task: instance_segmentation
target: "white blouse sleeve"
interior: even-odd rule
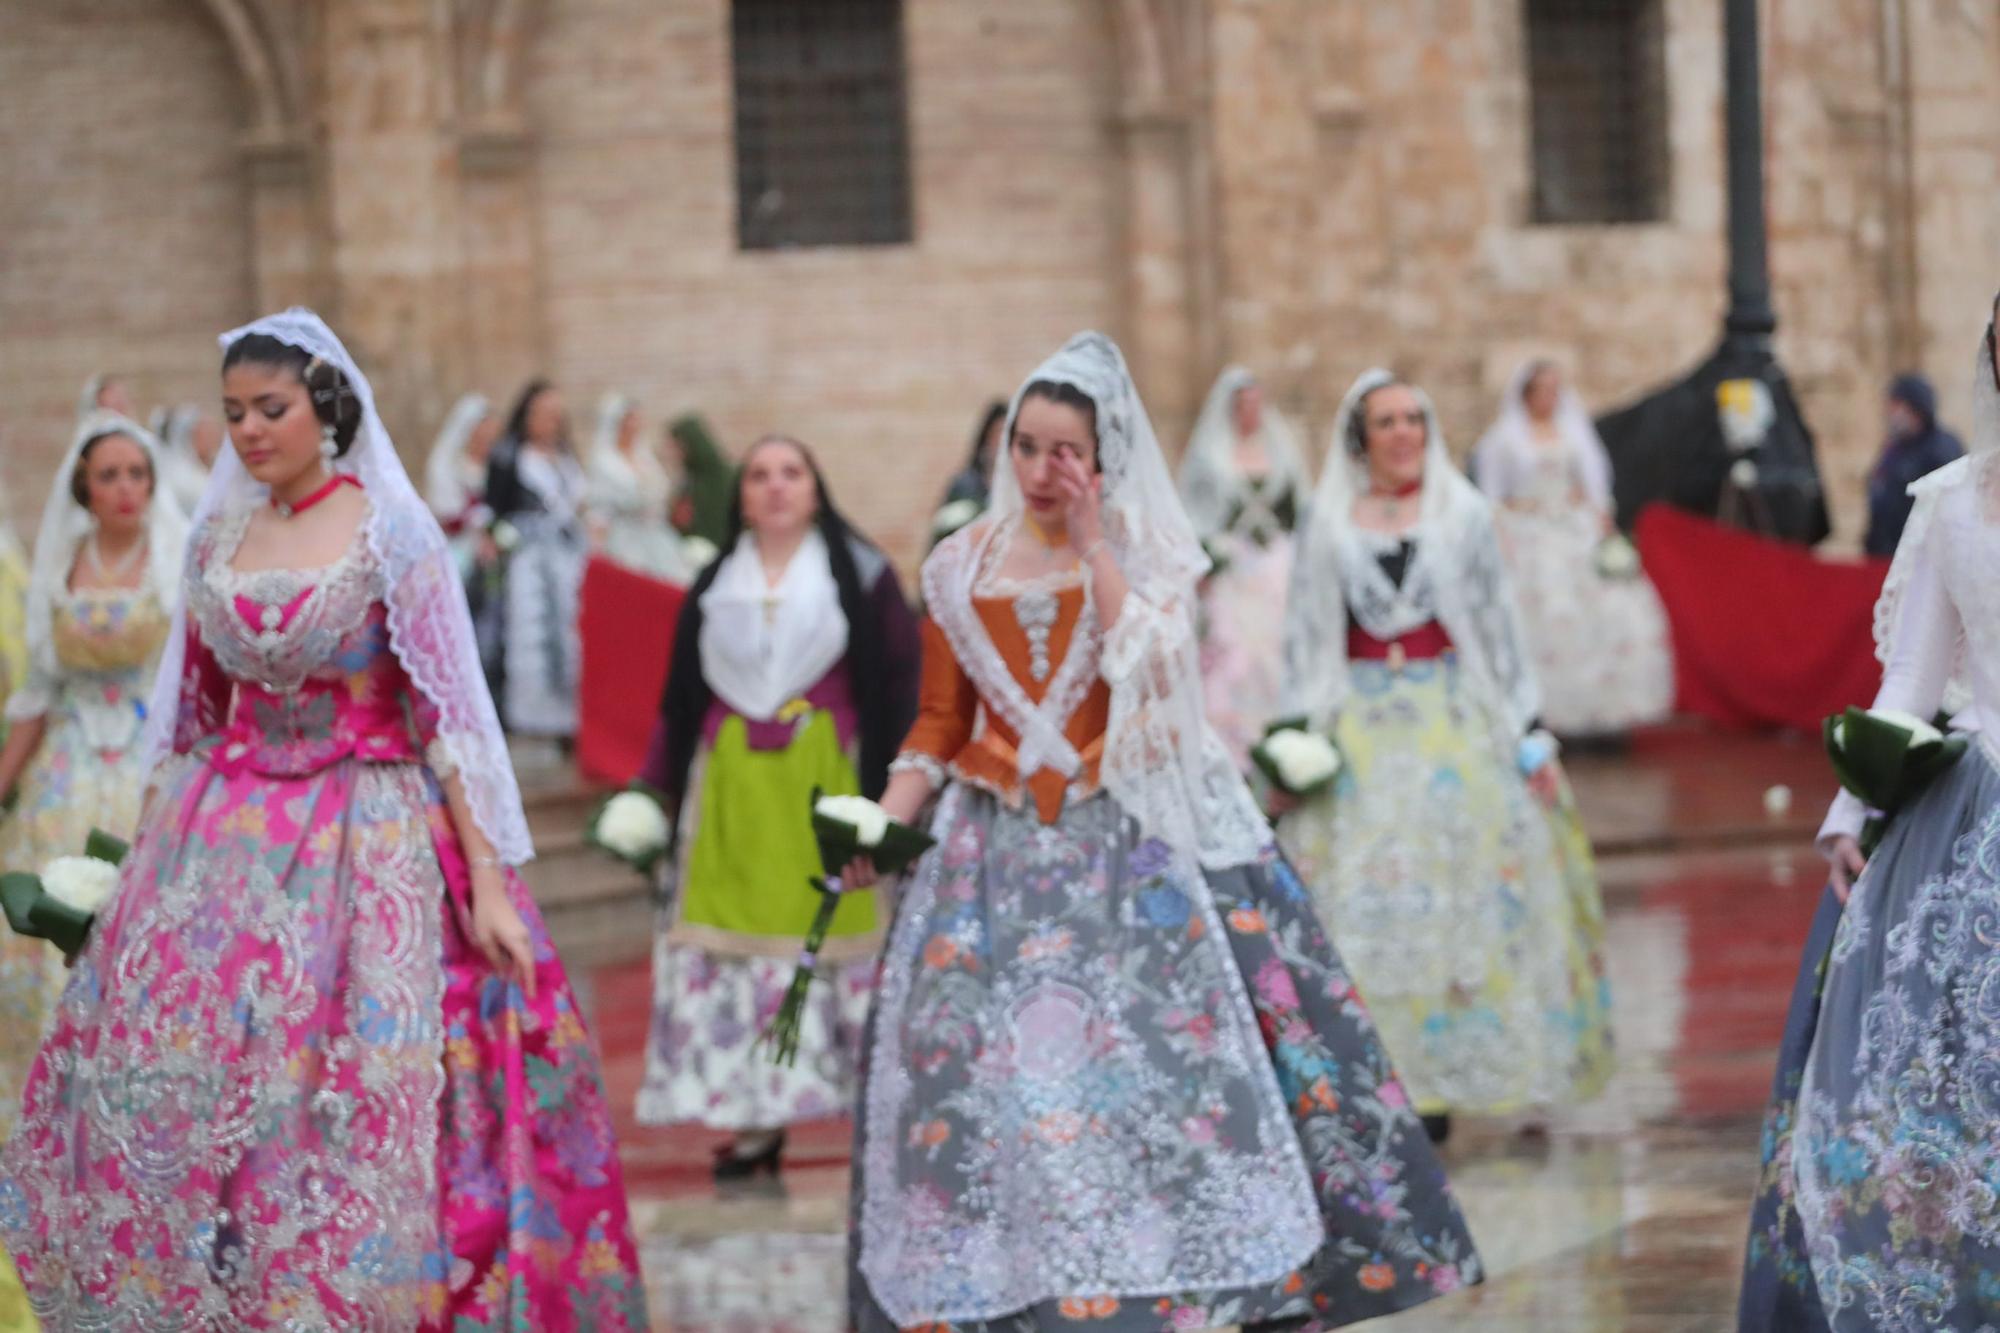
[[[1891,635],[1882,684],[1874,701],[1874,708],[1902,710],[1928,720],[1940,707],[1962,629],[1960,617],[1945,588],[1935,557],[1938,527],[1934,525],[1925,534],[1928,540],[1912,571]],[[1816,841],[1823,852],[1829,849],[1832,840],[1841,835],[1858,836],[1868,813],[1859,799],[1843,789],[1833,803]]]

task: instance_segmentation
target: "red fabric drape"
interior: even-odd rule
[[[1658,504],[1642,513],[1635,532],[1643,563],[1664,601],[1674,640],[1679,710],[1734,727],[1779,726],[1816,731],[1826,715],[1872,701],[1881,679],[1872,638],[1872,612],[1887,571],[1887,562],[1839,563],[1818,558],[1805,548],[1775,541]]]
[[[579,722],[576,750],[577,765],[586,779],[622,786],[636,777],[644,759],[666,681],[675,629],[686,590],[634,572],[603,558],[591,558],[584,574],[579,621],[581,644]]]

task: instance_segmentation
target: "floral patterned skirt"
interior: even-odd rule
[[[1788,1160],[1796,1228],[1766,1234],[1773,1266],[1782,1276],[1809,1262],[1826,1326],[1843,1333],[1907,1333],[1945,1329],[1968,1333],[2000,1326],[2000,928],[2000,770],[1983,744],[1977,745],[1896,818],[1838,920],[1825,967],[1810,1050],[1800,1071],[1788,1135],[1782,1114],[1786,1071],[1780,1072],[1780,1117],[1766,1154],[1781,1170]]]
[[[1481,1266],[1443,1173],[1348,977],[1313,917],[1304,888],[1274,847],[1257,864],[1193,875],[1103,794],[1072,805],[1053,826],[962,784],[948,790],[935,824],[941,842],[909,879],[885,957],[857,1125],[849,1297],[851,1326],[866,1333],[916,1326],[938,1333],[1015,1333],[1072,1327],[1106,1333],[1203,1328],[1320,1329],[1392,1313],[1480,1279]]]
[[[1392,669],[1386,663],[1354,662],[1352,693],[1337,726],[1346,765],[1334,788],[1283,820],[1280,831],[1421,1110],[1508,1113],[1539,1110],[1589,1097],[1608,1079],[1612,1064],[1601,900],[1587,838],[1567,795],[1554,811],[1539,803],[1493,739],[1493,729],[1454,655]]]
[[[873,994],[874,963],[825,964],[814,982],[802,1021],[798,1057],[791,1067],[775,1064],[761,1036],[775,1017],[798,966],[796,959],[723,956],[671,940],[663,929],[656,937],[653,963],[654,1003],[644,1082],[638,1096],[636,1119],[647,1126],[698,1123],[714,1129],[742,1132],[771,1129],[847,1114],[854,1098],[863,1026]]]
[[[348,759],[306,776],[228,775],[196,759],[175,770],[66,989],[29,1081],[21,1125],[0,1157],[0,1227],[46,1328],[134,1330],[424,1329],[639,1330],[647,1321],[602,1080],[574,997],[526,890],[509,880],[538,954],[535,998],[499,978],[468,939],[469,877],[441,791],[426,769]]]
[[[1656,590],[1643,573],[1628,579],[1606,578],[1596,570],[1596,552],[1603,533],[1596,509],[1585,504],[1523,510],[1503,507],[1496,513],[1496,526],[1522,614],[1544,700],[1544,722],[1557,733],[1574,737],[1613,734],[1665,719],[1672,711],[1674,692],[1672,648],[1666,615]]]

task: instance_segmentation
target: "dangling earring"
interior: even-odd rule
[[[322,438],[319,451],[324,462],[329,469],[333,467],[338,454],[335,425],[329,423],[322,426]]]

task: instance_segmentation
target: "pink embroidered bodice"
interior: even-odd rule
[[[248,771],[274,776],[303,776],[351,757],[371,762],[421,762],[435,731],[434,717],[391,650],[380,571],[360,534],[339,561],[319,569],[240,572],[229,566],[247,524],[247,513],[217,518],[196,535],[191,566],[186,664],[174,750],[200,754],[225,773]]]

